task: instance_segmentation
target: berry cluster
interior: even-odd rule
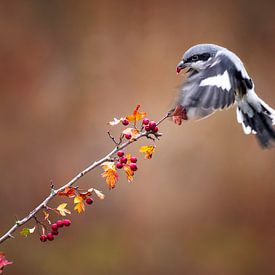
[[[51,226],[51,232],[50,232],[46,234],[45,233],[40,236],[41,243],[42,242],[46,242],[47,240],[51,241],[54,240],[54,235],[58,235],[59,234],[58,229],[63,227],[64,226],[68,227],[69,226],[71,225],[71,221],[68,219],[64,219],[62,220],[57,220],[55,224],[54,222]]]
[[[118,150],[117,155],[119,158],[116,164],[116,168],[119,169],[123,168],[124,165],[128,163],[128,164],[130,168],[133,172],[137,171],[138,168],[136,163],[137,161],[137,157],[133,156],[132,156],[128,159],[124,156],[124,152],[123,151],[119,151]]]
[[[155,121],[151,121],[147,118],[144,118],[142,122],[142,123],[145,127],[145,129],[148,133],[149,132],[157,133],[158,131],[159,130]]]

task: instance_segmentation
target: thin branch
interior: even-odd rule
[[[56,196],[58,192],[62,192],[66,189],[65,188],[73,186],[76,182],[86,174],[100,165],[111,158],[111,156],[130,145],[132,143],[144,137],[148,137],[146,132],[142,132],[136,136],[134,141],[130,141],[130,140],[118,145],[110,152],[107,155],[100,159],[94,162],[85,169],[79,173],[72,179],[67,183],[58,189],[54,189],[52,183],[52,186],[50,194],[35,208],[26,216],[22,219],[21,220],[17,220],[13,226],[3,235],[0,238],[0,244],[10,238],[13,238],[12,234],[20,227],[26,223],[31,219],[35,217],[36,213],[38,213],[41,209],[46,208],[47,210],[48,206],[47,207],[48,203]],[[164,120],[170,116],[168,112],[164,117],[157,122],[157,126],[158,125],[164,121]],[[111,138],[110,134],[109,135]]]

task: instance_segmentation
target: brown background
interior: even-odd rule
[[[175,67],[185,49],[197,43],[208,42],[224,45],[240,55],[255,82],[258,94],[274,108],[275,104],[274,84],[275,1],[110,1],[0,1],[0,166],[1,180],[0,203],[0,232],[4,233],[15,220],[15,216],[22,217],[48,194],[51,178],[58,187],[62,185],[88,164],[108,152],[113,146],[106,133],[108,129],[106,121],[130,113],[138,102],[155,121],[171,107],[178,86],[184,79],[184,75],[176,76]],[[36,233],[27,239],[21,237],[6,242],[0,247],[14,263],[5,270],[7,274],[100,274],[155,274],[228,275],[275,274],[275,150],[261,150],[253,136],[245,136],[236,121],[234,109],[225,112],[219,112],[209,119],[177,127],[168,121],[160,128],[164,134],[152,161],[144,161],[137,151],[142,142],[128,149],[139,156],[139,170],[133,184],[128,184],[123,176],[116,189],[109,191],[97,170],[83,178],[79,184],[85,188],[93,186],[103,190],[107,196],[105,201],[98,201],[82,215],[70,217],[74,224],[52,243],[41,244]],[[58,205],[59,201],[53,201],[52,206]]]

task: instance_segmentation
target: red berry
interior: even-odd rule
[[[52,233],[48,233],[47,235],[47,239],[50,241],[54,240],[54,237]]]
[[[150,121],[148,118],[144,118],[142,123],[144,124],[142,125],[148,125]]]
[[[125,134],[125,136],[124,134],[125,138],[129,140],[129,138],[130,140],[132,136],[130,135],[132,134]]]
[[[42,242],[46,242],[47,240],[47,236],[44,234],[40,236],[40,241]]]
[[[87,204],[90,205],[93,203],[93,199],[91,198],[87,198],[86,201]]]
[[[118,157],[120,157],[124,156],[124,152],[122,151],[118,151],[117,154]]]
[[[59,220],[56,222],[57,226],[58,227],[63,227],[64,224],[62,220]]]
[[[130,123],[129,122],[127,119],[123,119],[122,122],[123,125],[126,126]]]
[[[157,133],[159,129],[158,128],[156,125],[155,128],[153,130],[154,133]]]
[[[57,230],[53,230],[51,231],[52,235],[58,235],[58,231]]]
[[[130,160],[132,163],[136,163],[137,161],[137,157],[133,156],[130,158]]]
[[[153,129],[157,126],[155,121],[151,121],[149,124],[150,130],[155,130]]]
[[[116,168],[119,169],[123,168],[123,163],[119,162],[116,164]]]
[[[127,158],[126,157],[122,157],[119,159],[121,164],[124,164],[122,163],[126,164],[127,162]]]
[[[52,231],[57,231],[58,229],[58,225],[55,223],[54,222],[51,226]]]
[[[147,125],[146,124],[145,129],[147,132],[151,130],[149,125]]]
[[[135,163],[131,163],[130,165],[130,169],[133,171],[136,171],[138,169],[136,164]]]
[[[65,219],[64,218],[63,223],[65,226],[70,226],[71,224],[71,220],[67,219]]]

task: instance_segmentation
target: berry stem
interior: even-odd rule
[[[63,192],[66,187],[70,187],[80,180],[81,178],[92,170],[99,166],[106,161],[110,160],[112,156],[121,150],[133,143],[144,137],[149,137],[147,132],[146,131],[138,133],[134,140],[129,140],[123,143],[122,144],[122,139],[118,144],[109,132],[108,133],[110,137],[116,145],[114,149],[102,158],[94,162],[85,169],[79,173],[67,183],[58,189],[54,189],[54,186],[51,186],[50,194],[35,208],[26,216],[20,220],[17,220],[13,226],[4,234],[0,238],[0,244],[7,240],[7,239],[14,238],[12,234],[20,227],[25,224],[31,219],[35,217],[36,213],[38,213],[42,208],[50,209],[48,203],[56,196],[58,192]],[[165,120],[170,116],[171,116],[171,112],[169,112],[159,120],[156,125],[160,124]],[[157,136],[160,136],[159,132]],[[155,135],[156,136],[157,132]]]

